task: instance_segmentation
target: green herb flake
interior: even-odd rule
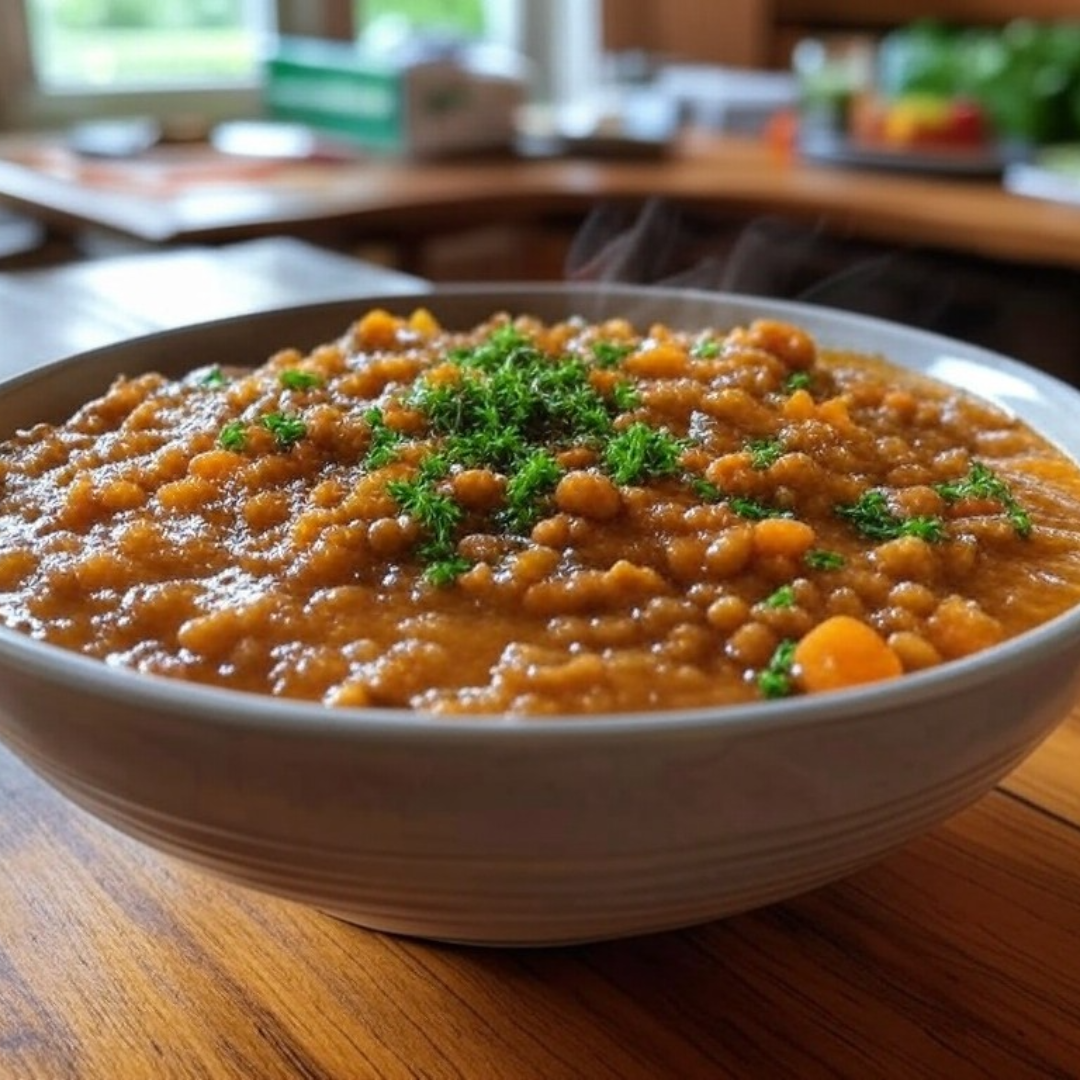
[[[786,584],[779,587],[767,597],[762,602],[765,607],[771,609],[784,609],[793,607],[796,603],[796,598],[794,587],[790,584]]]
[[[946,539],[944,522],[939,517],[925,516],[902,518],[890,509],[884,492],[879,489],[870,489],[862,494],[856,503],[837,506],[836,513],[854,527],[862,535],[870,540],[886,541],[905,536],[914,536],[931,543],[937,543]]]
[[[787,518],[795,517],[791,510],[774,507],[752,498],[739,496],[726,498],[727,503],[737,515],[746,519],[755,521],[778,517]]]
[[[783,443],[778,439],[770,438],[751,439],[744,448],[751,458],[751,465],[754,470],[761,471],[767,470],[772,465],[786,452]]]
[[[472,568],[473,564],[470,560],[462,556],[458,555],[452,557],[438,558],[428,563],[424,571],[424,578],[432,585],[442,588],[449,586],[460,576]]]
[[[591,351],[594,362],[598,367],[605,368],[615,367],[627,356],[634,352],[635,346],[631,344],[608,341],[598,341],[591,344]]]
[[[721,343],[713,339],[702,339],[695,343],[691,350],[691,356],[696,359],[715,359],[720,355],[722,348]]]
[[[723,491],[716,485],[702,477],[695,477],[690,480],[690,487],[696,497],[705,503],[717,503],[723,500]]]
[[[474,350],[461,350],[455,362],[463,369],[461,377],[452,384],[432,385],[421,383],[409,397],[409,403],[426,417],[434,433],[454,440],[455,452],[469,450],[471,467],[483,465],[508,472],[515,468],[538,446],[597,442],[610,436],[617,407],[589,383],[589,367],[579,359],[568,357],[556,359],[541,354],[525,337],[499,330]]]
[[[378,407],[373,406],[364,412],[364,419],[368,424],[371,433],[367,453],[364,459],[364,466],[370,470],[376,470],[384,467],[394,461],[404,437],[401,433],[389,427],[386,423],[383,411]]]
[[[529,530],[542,513],[542,500],[553,489],[564,474],[564,470],[550,453],[539,448],[529,456],[509,479],[506,490],[506,505],[502,516],[505,525],[514,533],[523,533]]]
[[[198,380],[198,385],[203,388],[216,389],[227,385],[229,381],[219,365],[214,365]]]
[[[820,549],[812,549],[805,554],[804,561],[809,568],[817,570],[837,570],[843,568],[846,563],[844,556],[836,552]]]
[[[280,385],[286,389],[302,391],[312,389],[322,385],[322,379],[316,374],[293,368],[282,370],[278,376]]]
[[[225,449],[238,452],[245,448],[247,437],[247,426],[243,421],[235,420],[224,425],[218,435],[218,443]]]
[[[402,511],[417,522],[425,537],[416,549],[416,554],[426,564],[425,577],[436,584],[448,584],[471,565],[457,553],[456,532],[464,516],[464,508],[449,495],[438,490],[430,479],[417,477],[412,479],[390,481],[386,489]]]
[[[759,690],[765,698],[774,699],[790,696],[794,690],[794,684],[791,672],[793,667],[796,642],[790,639],[785,639],[777,647],[765,668],[758,674],[756,682]]]
[[[1029,513],[1017,502],[1009,486],[990,468],[981,462],[973,461],[967,476],[959,480],[935,485],[935,489],[949,504],[966,498],[992,500],[1001,504],[1008,519],[1019,536],[1026,538],[1031,534],[1033,527]]]
[[[641,405],[641,396],[639,391],[631,382],[624,380],[614,383],[611,391],[613,403],[620,412],[632,412]]]
[[[307,427],[304,421],[299,416],[276,412],[262,416],[259,423],[273,434],[278,449],[285,450],[290,448],[307,435]]]
[[[786,392],[792,394],[799,390],[810,390],[813,384],[813,377],[811,373],[806,371],[798,371],[790,374],[785,380],[783,385]]]
[[[684,447],[684,443],[668,432],[639,422],[633,424],[614,437],[606,448],[604,458],[606,466],[614,482],[621,485],[636,483],[649,479],[676,475],[680,470],[680,462]]]

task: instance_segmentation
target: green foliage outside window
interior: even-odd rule
[[[356,0],[357,25],[363,27],[384,16],[402,16],[417,27],[455,31],[471,37],[480,37],[485,30],[484,0]]]

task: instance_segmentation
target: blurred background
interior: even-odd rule
[[[655,162],[689,129],[764,142],[775,151],[771,169],[799,159],[845,169],[885,169],[924,176],[934,183],[973,177],[1029,197],[1080,207],[1080,3],[1075,0],[878,0],[873,5],[838,0],[297,0],[5,0],[0,9],[0,134],[60,132],[87,177],[107,175],[86,162],[136,160],[151,148],[207,145],[235,155],[282,154],[362,158],[370,153],[423,163],[434,157],[474,154]],[[1024,355],[1074,379],[1080,363],[1080,264],[989,259],[947,244],[867,242],[824,220],[696,208],[656,200],[630,205],[599,202],[585,213],[547,214],[542,230],[488,228],[432,240],[408,268],[431,278],[560,277],[679,282],[806,299],[894,317]],[[87,243],[52,246],[42,224],[4,208],[0,189],[0,267],[87,255]],[[380,257],[351,237],[352,253]],[[298,126],[312,139],[295,143]]]

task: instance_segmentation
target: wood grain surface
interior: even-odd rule
[[[363,930],[307,908],[249,892],[159,854],[94,820],[60,796],[7,751],[0,748],[0,1079],[7,1080],[352,1080],[359,1078],[508,1078],[512,1080],[703,1078],[829,1080],[1077,1080],[1080,1063],[1080,706],[1022,767],[976,805],[867,870],[791,901],[686,931],[582,947],[527,951],[468,949],[398,938]],[[114,267],[97,275],[36,278],[89,320],[88,289],[121,269]],[[118,293],[99,311],[104,329],[121,334],[131,313]],[[271,289],[264,248],[233,251],[234,272],[247,282],[261,259]],[[51,340],[39,326],[42,348],[64,347],[64,318],[56,318]],[[146,257],[140,265],[167,285],[169,261]]]
[[[927,245],[981,256],[1080,268],[1080,216],[1074,207],[1012,195],[995,178],[968,180],[810,164],[757,140],[690,131],[661,160],[530,159],[499,156],[418,163],[388,160],[274,163],[208,160],[161,162],[89,163],[76,160],[52,137],[19,135],[0,138],[0,200],[34,215],[63,233],[94,225],[149,242],[220,241],[285,233],[331,242],[379,238],[400,242],[497,222],[541,221],[553,215],[584,214],[601,199],[637,205],[656,197],[698,209],[742,215],[779,214],[814,223],[837,234],[903,245]]]
[[[867,871],[789,902],[700,928],[620,942],[556,950],[478,950],[425,943],[367,932],[313,911],[224,884],[124,838],[65,802],[4,750],[0,755],[0,1076],[38,1080],[152,1078],[555,1077],[925,1077],[1076,1078],[1080,1061],[1080,831],[1056,812],[1002,790]],[[1009,786],[1036,789],[1059,769],[1077,766],[1078,714],[1021,769]]]

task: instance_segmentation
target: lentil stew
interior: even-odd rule
[[[440,713],[598,713],[720,704],[836,689],[928,668],[984,649],[1059,614],[1080,600],[1080,468],[1016,418],[972,396],[872,357],[821,348],[795,324],[767,320],[688,333],[657,324],[640,330],[624,320],[552,322],[500,313],[466,332],[445,330],[426,309],[403,318],[375,308],[310,353],[284,348],[253,371],[212,363],[175,380],[154,373],[121,379],[61,425],[38,424],[0,445],[0,619],[34,637],[144,672],[336,705],[414,708]]]

